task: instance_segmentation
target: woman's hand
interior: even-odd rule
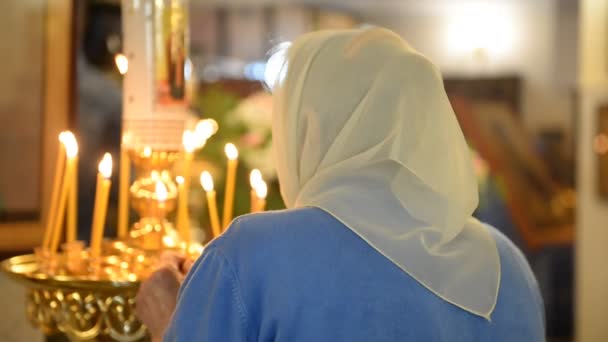
[[[173,252],[167,252],[162,255],[158,269],[146,280],[142,283],[136,297],[136,305],[135,312],[137,317],[145,324],[149,331],[153,341],[161,341],[165,331],[169,324],[177,303],[177,297],[180,286],[183,280],[194,261],[181,254]]]

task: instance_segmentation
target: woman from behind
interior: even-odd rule
[[[395,34],[382,28],[360,30],[315,32],[302,36],[287,50],[287,58],[272,88],[275,99],[273,137],[279,182],[287,210],[243,216],[235,220],[225,234],[210,243],[184,279],[176,301],[175,285],[160,296],[148,295],[172,277],[181,282],[179,272],[164,272],[169,276],[156,278],[143,285],[138,304],[140,316],[157,337],[163,333],[166,341],[544,341],[543,307],[535,280],[523,256],[512,243],[493,228],[470,217],[478,202],[476,180],[467,146],[443,88],[441,76],[436,67]],[[172,318],[159,319],[159,312],[173,312]]]

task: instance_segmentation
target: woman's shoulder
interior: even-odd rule
[[[496,243],[500,258],[501,266],[501,288],[506,288],[514,289],[524,285],[519,289],[526,292],[534,298],[538,310],[542,311],[543,303],[539,287],[533,272],[524,254],[510,239],[497,229],[489,225],[486,225],[490,232]]]
[[[512,307],[528,308],[520,314],[529,315],[526,323],[532,325],[536,324],[536,328],[544,332],[544,306],[539,286],[525,255],[510,239],[497,229],[489,225],[486,225],[496,243],[500,258],[501,277],[499,297],[497,307],[493,317],[502,315],[508,319],[512,316],[513,311]]]
[[[508,237],[496,228],[488,224],[484,224],[490,233],[495,242],[501,259],[501,263],[515,263],[524,268],[531,273],[528,263],[523,253],[520,248],[515,245]]]
[[[222,235],[210,243],[209,248],[221,248],[225,253],[236,252],[244,253],[251,250],[271,249],[290,244],[292,242],[303,241],[319,236],[323,232],[328,232],[327,228],[337,223],[330,215],[319,209],[307,207],[303,208],[272,211],[245,215],[236,218]]]
[[[244,215],[240,216],[233,221],[224,235],[228,238],[240,235],[256,235],[258,236],[270,234],[283,234],[287,230],[291,233],[303,230],[310,231],[328,223],[328,219],[329,215],[317,208],[309,207],[304,208],[290,209],[263,212]]]

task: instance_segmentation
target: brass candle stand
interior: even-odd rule
[[[71,340],[78,341],[84,340],[109,341],[137,341],[146,339],[147,332],[145,327],[134,315],[134,300],[139,284],[137,279],[102,277],[97,278],[84,275],[72,275],[60,270],[55,274],[50,274],[41,267],[41,263],[35,255],[22,255],[3,261],[1,267],[6,273],[26,287],[27,315],[29,320],[46,335],[65,333]]]
[[[122,180],[131,184],[128,193],[122,188],[120,197],[123,205],[128,197],[132,208],[139,214],[139,220],[126,232],[127,211],[124,205],[120,211],[119,240],[104,241],[99,252],[100,234],[95,234],[94,253],[86,249],[83,242],[77,241],[63,244],[61,252],[54,251],[58,244],[43,243],[47,249],[37,248],[34,254],[15,257],[1,262],[1,269],[26,287],[28,318],[46,334],[61,332],[73,340],[102,340],[135,341],[147,338],[146,328],[133,315],[134,300],[139,284],[153,272],[162,252],[168,250],[182,251],[197,258],[202,251],[201,245],[182,240],[167,217],[175,209],[177,200],[177,187],[171,172],[176,159],[181,158],[182,138],[188,120],[189,104],[196,81],[190,72],[192,68],[188,58],[189,46],[188,0],[122,0],[123,55],[117,61],[123,80],[123,151],[122,156],[132,161],[136,171],[135,182],[127,181],[130,168],[120,170]],[[211,120],[207,122],[198,149],[217,129],[217,123]],[[99,201],[107,203],[106,191]],[[94,227],[103,227],[103,222]]]
[[[51,253],[38,247],[34,254],[13,257],[2,262],[0,268],[13,279],[25,286],[28,319],[46,334],[65,333],[72,341],[136,341],[148,339],[146,327],[134,316],[135,297],[141,281],[145,279],[154,271],[162,252],[167,250],[180,251],[196,259],[202,251],[202,245],[182,240],[166,216],[176,208],[177,190],[171,172],[174,162],[182,156],[179,152],[152,151],[145,149],[141,151],[131,151],[130,155],[136,170],[136,179],[129,188],[131,205],[139,215],[139,219],[132,227],[127,237],[122,240],[104,240],[100,259],[93,259],[81,240],[64,244],[60,253]]]
[[[43,260],[37,254],[23,255],[4,260],[0,265],[3,271],[26,288],[27,315],[29,320],[46,335],[63,333],[74,341],[140,341],[148,339],[146,327],[134,316],[135,297],[141,281],[151,273],[158,261],[158,254],[130,247],[125,243],[117,241],[105,241],[102,259],[98,265],[89,258],[88,251],[82,249],[75,255],[64,246],[64,252]],[[198,257],[202,251],[199,245],[183,245],[173,250],[181,250],[194,258]],[[77,260],[68,260],[76,256]]]

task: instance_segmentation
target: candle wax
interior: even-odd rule
[[[63,176],[64,178],[65,158],[66,151],[62,143],[60,143],[58,155],[56,160],[55,171],[51,196],[50,207],[47,214],[46,227],[43,242],[43,248],[50,248],[52,236],[53,236],[54,223],[57,212],[57,205],[58,207]]]

